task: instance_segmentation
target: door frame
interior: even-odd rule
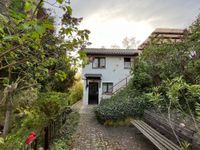
[[[99,89],[99,84],[101,84],[97,81],[91,81],[93,82],[89,82],[88,89],[88,105],[97,104],[99,104],[99,94],[100,96]],[[96,100],[91,100],[94,102],[91,102],[90,95],[91,97],[90,92],[90,85],[92,84],[96,84],[97,88],[97,89],[96,93],[97,91],[97,96]]]

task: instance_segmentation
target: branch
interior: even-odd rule
[[[54,4],[47,2],[49,1],[43,1],[53,7],[55,7],[59,8],[61,7],[54,5],[58,2],[52,3]]]
[[[17,90],[18,91],[30,88],[31,87],[33,87],[39,84],[32,84],[27,86],[22,87]]]
[[[16,49],[21,47],[22,46],[24,45],[18,45],[16,46],[11,48],[7,50],[1,54],[0,53],[0,58],[4,57],[5,55],[12,51],[16,50]]]
[[[1,70],[11,67],[17,64],[21,64],[25,62],[27,60],[20,60],[22,61],[14,62],[12,63],[2,67],[0,69]]]
[[[35,9],[32,15],[31,19],[33,19],[37,10],[40,6],[42,4],[43,0],[40,0]]]

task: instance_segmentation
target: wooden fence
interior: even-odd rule
[[[37,137],[31,145],[27,146],[28,145],[24,145],[24,150],[38,150],[39,147],[43,147],[44,150],[50,150],[50,145],[56,136],[58,135],[59,131],[64,124],[65,124],[67,116],[71,111],[72,110],[68,107],[67,107],[59,114],[53,119],[50,120],[47,126],[45,126],[38,134],[37,132]]]

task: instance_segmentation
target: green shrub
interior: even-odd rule
[[[131,91],[128,86],[127,88],[122,91],[121,91],[114,96],[110,99],[104,100],[99,104],[95,110],[95,113],[98,121],[103,124],[108,120],[119,121],[119,120],[123,120],[129,117],[138,117],[142,116],[144,109],[146,109],[152,106],[148,98],[144,95],[138,96],[137,93],[134,95],[134,91],[135,90]]]
[[[41,112],[44,112],[46,116],[51,117],[52,117],[58,114],[62,109],[70,104],[69,97],[69,95],[65,93],[53,92],[49,92],[45,93],[41,93],[39,94],[37,102],[36,102],[39,107]]]
[[[24,114],[24,118],[19,119],[15,118],[16,119],[14,123],[13,127],[11,131],[2,144],[1,142],[0,145],[0,149],[9,150],[21,150],[29,133],[34,130],[37,134],[41,134],[40,133],[39,131],[45,126],[48,121],[47,117],[36,108],[32,108],[29,110],[23,110]]]
[[[51,149],[54,150],[65,150],[70,149],[71,143],[72,142],[71,138],[74,132],[75,132],[78,125],[79,119],[80,117],[78,113],[77,112],[74,112],[70,113],[67,117],[66,122],[60,130],[64,132],[59,132],[58,138],[53,141],[51,145]]]
[[[70,104],[73,104],[82,99],[83,95],[83,86],[81,81],[79,81],[75,83],[69,91],[69,98]]]

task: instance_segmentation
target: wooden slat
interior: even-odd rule
[[[160,149],[163,150],[180,150],[181,148],[171,141],[165,137],[157,131],[144,122],[140,120],[132,120],[131,123],[137,127],[146,137]]]
[[[143,122],[144,121],[138,121],[138,122],[143,129],[147,131],[145,132],[147,132],[153,137],[167,149],[170,150],[178,150],[179,148],[178,149],[176,145],[174,148],[173,144],[174,146],[174,142],[172,145],[171,141],[169,144],[167,141],[165,137],[164,139],[160,136],[161,134],[160,133],[156,134],[155,133],[155,129],[152,128],[144,125]]]
[[[136,126],[139,131],[140,129],[140,132],[142,132],[154,145],[161,150],[168,150],[164,147],[156,140],[150,135],[142,128],[136,123],[135,122],[131,122],[135,125],[133,126]]]
[[[173,136],[174,136],[172,132],[173,129],[172,129],[167,121],[161,118],[161,117],[154,113],[147,111],[146,110],[144,116],[147,121],[154,126],[153,124],[157,124],[157,123],[161,125],[161,128],[164,130],[168,130],[166,131],[170,130],[169,131],[168,133]],[[189,142],[192,142],[193,138],[193,133],[194,135],[195,131],[188,128],[181,128],[176,124],[180,124],[177,122],[171,121],[171,123],[173,127],[176,134],[180,137],[182,141],[186,141],[185,140]],[[152,119],[156,121],[158,123],[153,122]],[[165,129],[162,128],[164,127]]]
[[[179,149],[180,150],[181,148],[173,142],[164,136],[154,129],[147,124],[143,121],[140,121],[141,124],[154,135],[159,138],[160,142],[161,140],[163,144],[164,142],[166,146],[172,148],[174,150],[178,150]]]

